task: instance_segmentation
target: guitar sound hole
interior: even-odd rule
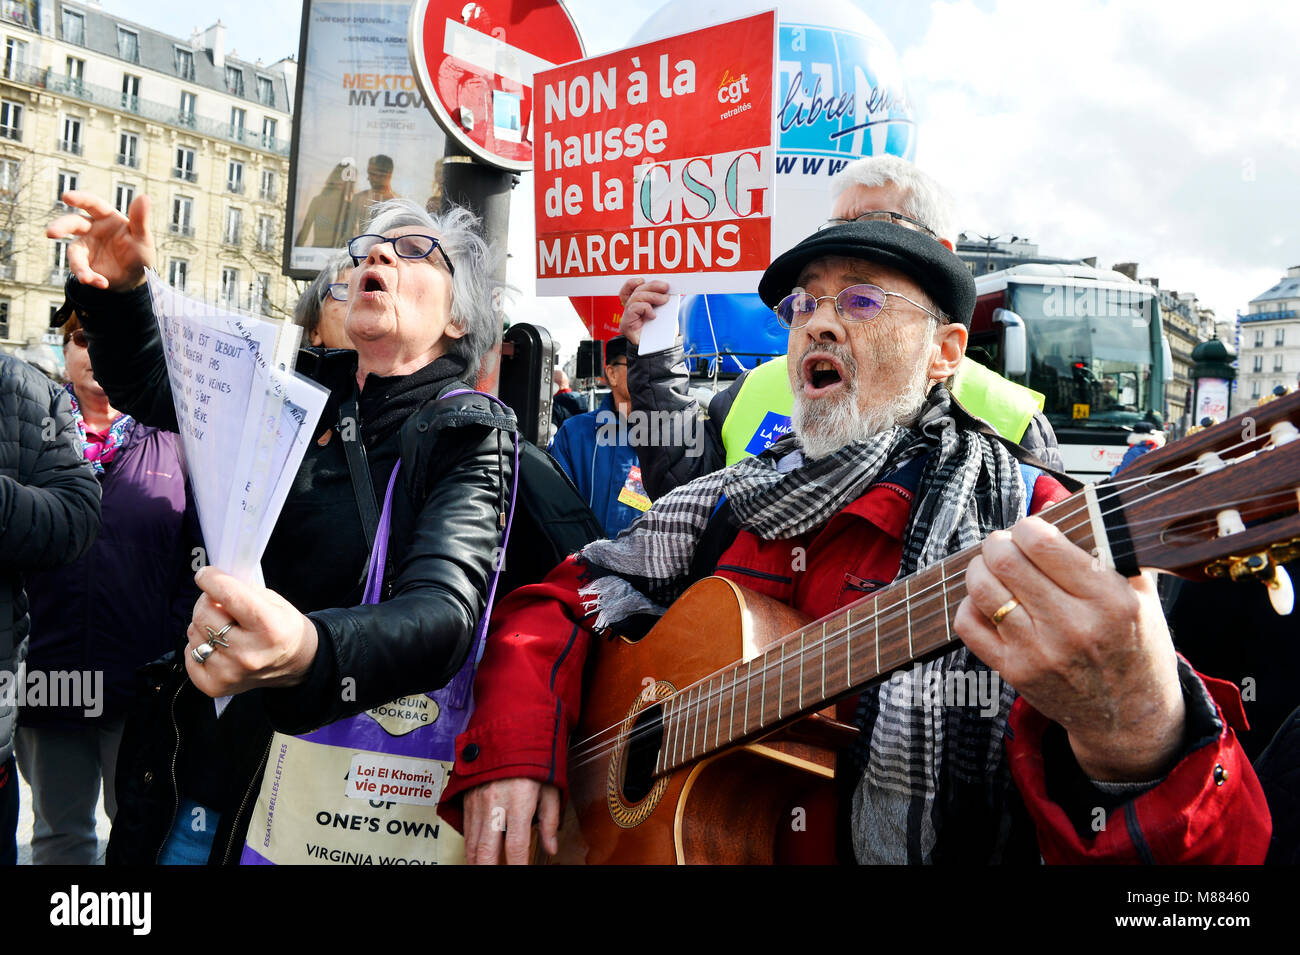
[[[663,737],[662,706],[652,705],[639,713],[629,734],[627,756],[622,791],[625,799],[630,805],[639,802],[649,794],[654,783],[654,771]]]

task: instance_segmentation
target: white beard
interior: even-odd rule
[[[855,441],[865,440],[896,425],[908,425],[915,419],[925,402],[929,383],[927,372],[930,357],[927,348],[919,354],[903,391],[887,402],[864,413],[858,408],[856,379],[851,379],[834,399],[807,399],[801,388],[795,395],[792,414],[792,428],[799,439],[806,459],[814,460],[827,456]]]

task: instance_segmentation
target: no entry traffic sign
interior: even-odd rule
[[[411,63],[426,100],[442,128],[480,161],[506,170],[525,171],[533,167],[533,73],[584,57],[584,48],[575,23],[559,0],[484,0],[480,3],[457,0],[417,0],[412,9],[408,33]]]

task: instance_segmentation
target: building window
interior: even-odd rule
[[[187,197],[177,196],[173,198],[171,219],[169,231],[174,234],[189,236],[193,236],[192,215],[193,200]]]
[[[1273,369],[1273,373],[1280,373],[1283,369],[1283,356],[1279,354],[1274,356]]]
[[[65,192],[77,190],[78,184],[78,173],[62,170],[57,173],[55,203],[62,203],[62,198]]]
[[[24,0],[4,0],[0,6],[4,19],[24,25],[31,25],[28,10],[34,5]]]
[[[137,134],[123,131],[119,136],[119,152],[117,156],[117,164],[131,168],[138,168],[139,162],[139,139]]]
[[[122,108],[135,112],[139,112],[139,101],[140,77],[124,73],[122,85]]]
[[[10,299],[5,297],[0,297],[0,338],[6,339],[10,339],[10,325],[9,321],[10,313]]]
[[[178,46],[174,46],[174,69],[177,76],[183,79],[193,81],[195,77],[194,68],[194,59],[192,51]]]
[[[79,117],[65,116],[63,120],[61,137],[59,143],[59,150],[76,155],[81,155],[83,150],[82,143],[82,121]]]
[[[266,116],[263,121],[262,138],[263,146],[267,148],[275,148],[276,144],[276,136],[277,124],[275,119]]]
[[[258,250],[265,252],[272,251],[274,236],[275,221],[274,217],[267,215],[261,215],[258,220],[257,243]]]
[[[266,201],[275,201],[277,198],[277,184],[275,170],[264,169],[261,173],[261,179],[259,191],[259,198]]]
[[[52,270],[48,285],[61,285],[66,281],[68,269],[67,264],[67,249],[69,244],[69,240],[55,240]]]
[[[128,62],[139,63],[139,36],[135,31],[119,26],[117,36],[118,56]]]
[[[225,66],[225,79],[227,91],[233,95],[243,97],[244,95],[244,78],[242,69],[234,66]]]
[[[193,92],[182,90],[180,96],[180,115],[179,119],[181,124],[193,127],[195,123],[196,96]]]
[[[238,194],[242,194],[244,190],[244,163],[236,160],[228,161],[227,191]]]
[[[21,104],[7,100],[0,100],[0,138],[21,141],[22,137],[22,128],[23,108]]]
[[[179,291],[185,291],[187,286],[188,272],[188,261],[184,259],[172,258],[169,264],[169,282],[171,286]]]
[[[176,150],[176,158],[173,170],[173,177],[183,179],[190,182],[197,182],[196,161],[196,154],[193,148],[180,146]]]
[[[221,300],[226,306],[239,308],[239,270],[231,267],[223,267],[221,271]]]
[[[3,76],[7,79],[23,79],[25,70],[27,45],[25,42],[11,38],[6,38]]]
[[[1285,342],[1285,328],[1280,327],[1275,330],[1275,346],[1284,346]]]
[[[246,110],[238,107],[232,107],[230,116],[231,132],[232,137],[238,138],[242,138],[245,128],[246,114]]]
[[[62,11],[62,27],[63,39],[67,42],[79,45],[84,45],[85,32],[84,25],[84,17],[82,13],[64,7]]]
[[[11,201],[18,195],[20,187],[21,161],[12,159],[0,159],[0,198]]]
[[[242,212],[238,207],[228,207],[226,212],[225,225],[223,236],[223,242],[228,245],[239,245],[241,240]]]
[[[1261,395],[1261,386],[1259,380],[1252,381],[1252,392],[1251,397],[1254,399],[1258,399]]]
[[[255,311],[261,314],[267,314],[269,303],[269,291],[271,278],[269,274],[258,272],[255,277],[254,293],[256,297],[255,307]]]
[[[1264,346],[1264,329],[1258,329],[1255,331],[1254,342],[1254,347],[1259,348]]]
[[[80,90],[82,82],[84,78],[84,72],[85,60],[76,57],[68,56],[66,59],[66,75],[72,88]]]
[[[1263,355],[1255,355],[1254,360],[1253,371],[1257,373],[1262,372],[1263,364]]]
[[[274,83],[272,79],[267,77],[257,76],[257,85],[258,101],[264,105],[272,107],[275,107]]]
[[[115,194],[115,206],[116,210],[124,215],[129,215],[129,208],[135,196],[135,187],[128,184],[120,183],[116,185]]]

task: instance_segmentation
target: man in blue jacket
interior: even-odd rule
[[[637,452],[628,442],[627,416],[632,407],[627,385],[627,339],[620,336],[606,342],[604,373],[611,390],[597,410],[569,418],[558,430],[549,451],[568,475],[601,522],[607,536],[614,537],[650,507],[650,501],[643,488]]]

